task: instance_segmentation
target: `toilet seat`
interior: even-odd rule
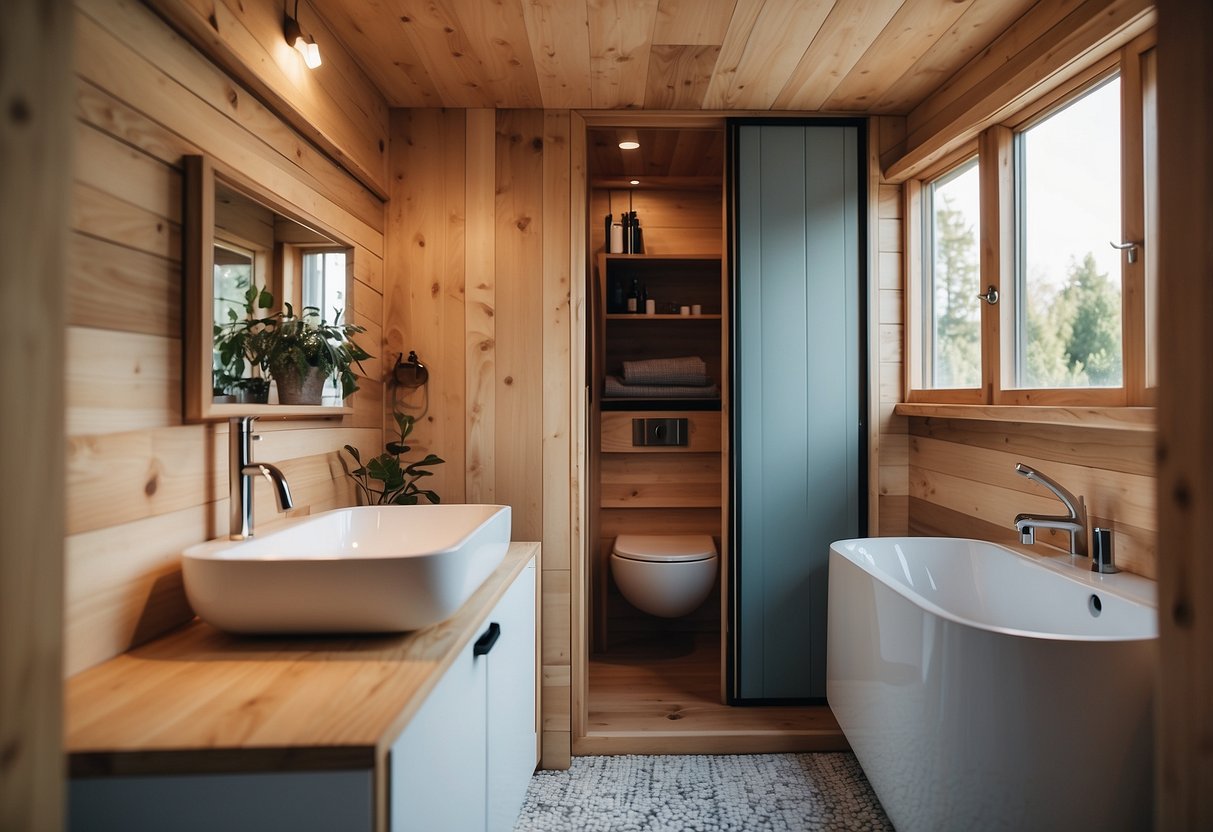
[[[712,536],[701,534],[669,535],[660,535],[624,534],[615,538],[614,555],[627,560],[655,563],[684,563],[708,560],[715,558],[717,554]]]

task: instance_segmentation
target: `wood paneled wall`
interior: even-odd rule
[[[1037,3],[990,45],[976,53],[969,62],[909,112],[905,139],[882,150],[883,167],[890,178],[900,181],[914,175],[975,137],[979,132],[1054,89],[1155,25],[1156,19],[1153,0],[1061,0]]]
[[[4,413],[0,441],[0,526],[4,538],[0,548],[0,830],[59,830],[64,814],[61,666],[62,655],[63,455],[64,270],[71,177],[63,161],[70,157],[74,81],[71,69],[73,9],[70,0],[18,0],[5,4],[0,32],[0,86],[5,104],[0,117],[0,247],[5,266],[0,272],[0,301],[9,314],[0,332],[0,387]]]
[[[1156,574],[1153,433],[1110,428],[912,418],[905,442],[896,435],[905,431],[907,420],[892,414],[892,405],[904,397],[904,380],[891,372],[903,362],[904,330],[905,239],[914,232],[905,226],[898,186],[880,185],[879,227],[881,448],[880,453],[881,534],[899,533],[892,518],[908,510],[907,528],[910,533],[970,536],[1019,545],[1012,523],[1017,512],[1055,511],[1057,503],[1045,490],[1014,474],[1014,463],[1021,460],[1047,473],[1086,498],[1092,524],[1111,522],[1116,530],[1118,559],[1123,568],[1151,577]],[[879,158],[873,162],[888,180],[902,181],[972,138],[981,129],[1080,72],[1152,26],[1155,18],[1152,5],[1141,0],[1091,0],[1083,3],[1040,3],[904,119],[880,118]],[[1061,535],[1041,533],[1039,544],[1067,546]]]
[[[181,419],[182,275],[181,261],[182,155],[206,153],[261,183],[286,206],[306,210],[355,243],[352,319],[366,326],[365,346],[380,355],[385,211],[380,200],[134,0],[77,0],[76,43],[75,157],[68,247],[66,405],[67,432],[65,670],[69,675],[115,655],[192,617],[180,580],[179,558],[182,548],[227,533],[227,425],[185,425]],[[382,444],[383,389],[378,358],[365,364],[367,373],[353,399],[355,413],[340,420],[259,422],[258,459],[279,464],[290,483],[298,514],[355,502],[337,451],[347,442],[372,453]],[[266,483],[256,487],[257,524],[262,527],[280,519]]]
[[[428,390],[400,397],[398,404],[418,417],[417,445],[448,460],[437,469],[433,484],[444,500],[510,504],[514,540],[542,540],[542,747],[544,768],[567,767],[570,756],[571,547],[575,526],[570,500],[579,476],[570,463],[575,439],[570,385],[583,321],[570,278],[573,261],[585,262],[578,235],[570,234],[572,202],[584,199],[584,141],[576,153],[573,123],[581,120],[567,111],[394,110],[391,125],[391,199],[387,226],[386,342],[389,355],[414,349],[431,370]]]
[[[1158,39],[1159,198],[1160,202],[1159,341],[1159,548],[1166,553],[1159,565],[1160,676],[1156,710],[1155,830],[1213,829],[1213,558],[1209,544],[1213,536],[1213,378],[1213,245],[1209,232],[1213,225],[1213,4],[1178,0],[1160,0]]]
[[[910,531],[919,534],[971,537],[1018,546],[1020,538],[1012,525],[1016,514],[1023,512],[1058,514],[1063,507],[1048,491],[1014,472],[1015,462],[1022,462],[1043,472],[1086,500],[1090,525],[1111,526],[1115,531],[1116,561],[1121,568],[1153,579],[1157,575],[1154,432],[1052,425],[913,417],[909,421]],[[1068,535],[1039,529],[1034,554],[1050,554],[1049,546],[1068,552]]]
[[[903,399],[904,332],[903,197],[901,185],[887,182],[880,173],[879,154],[903,139],[906,120],[900,118],[874,118],[869,121],[869,270],[868,293],[869,315],[869,394],[874,398],[869,407],[869,419],[876,424],[869,456],[869,533],[873,535],[904,535],[908,528],[908,458],[907,419],[893,414],[894,406]]]
[[[145,0],[153,9],[227,71],[237,81],[266,101],[286,123],[382,198],[387,196],[387,140],[388,105],[355,57],[346,51],[310,2],[294,4],[281,0]],[[321,45],[322,65],[315,70],[306,69],[298,53],[284,39],[283,8],[293,15],[297,11],[301,28]]]

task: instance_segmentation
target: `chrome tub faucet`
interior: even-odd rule
[[[1080,496],[1076,497],[1055,481],[1038,471],[1022,463],[1017,463],[1015,469],[1017,473],[1043,486],[1053,493],[1064,505],[1068,512],[1068,515],[1047,515],[1017,514],[1013,525],[1020,534],[1021,543],[1034,545],[1036,529],[1040,528],[1057,529],[1068,532],[1070,541],[1069,554],[1087,556],[1088,551],[1087,530],[1087,513],[1084,499]]]
[[[229,537],[233,540],[242,540],[253,536],[253,477],[264,476],[273,486],[279,510],[286,511],[293,508],[293,501],[286,478],[276,466],[266,463],[256,463],[251,460],[252,441],[261,438],[252,433],[252,425],[257,416],[245,416],[229,418],[229,473],[230,519]]]

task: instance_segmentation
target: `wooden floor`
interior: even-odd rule
[[[573,754],[750,753],[847,750],[846,742],[828,706],[728,706],[721,704],[719,636],[715,634],[669,631],[658,634],[635,634],[613,638],[610,652],[591,657],[589,668],[587,737],[574,739]]]

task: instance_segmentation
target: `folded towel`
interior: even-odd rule
[[[684,356],[686,357],[662,358],[623,362],[623,381],[627,384],[645,384],[702,386],[710,383],[703,359],[697,356]]]
[[[624,383],[619,377],[608,375],[605,380],[604,397],[659,398],[718,398],[720,394],[718,387],[714,382],[696,386],[682,385],[638,384]]]

